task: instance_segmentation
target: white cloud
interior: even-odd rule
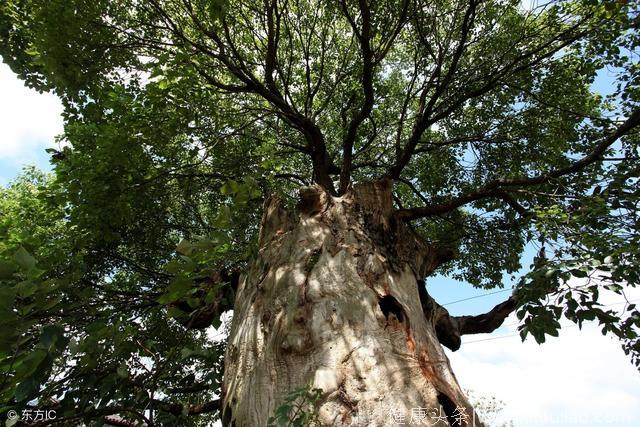
[[[596,324],[585,325],[582,330],[572,327],[561,330],[559,338],[548,337],[546,344],[538,345],[532,338],[522,343],[519,337],[473,342],[484,338],[516,334],[516,317],[512,316],[504,322],[510,327],[502,328],[491,336],[469,336],[462,340],[469,342],[457,352],[449,354],[453,369],[463,388],[470,388],[480,395],[496,397],[506,403],[501,419],[513,421],[515,426],[597,426],[613,424],[627,426],[640,426],[640,414],[636,411],[640,404],[640,375],[620,347],[620,341],[609,336],[603,336]],[[624,300],[620,295],[605,295],[601,302],[606,305]],[[629,300],[640,299],[640,290],[634,289],[626,293]],[[613,305],[606,308],[622,309],[623,305]],[[572,324],[565,319],[562,324]]]
[[[42,153],[45,148],[55,146],[54,138],[63,131],[61,114],[63,110],[60,101],[55,95],[47,93],[41,94],[34,90],[26,87],[5,64],[0,64],[0,160],[10,161],[23,164],[35,162]]]

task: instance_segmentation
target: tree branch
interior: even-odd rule
[[[459,349],[461,345],[461,336],[467,334],[490,333],[500,327],[506,318],[517,308],[518,304],[514,296],[509,297],[507,300],[495,306],[493,309],[486,313],[474,316],[450,316],[449,312],[432,298],[427,292],[424,281],[418,280],[418,290],[423,312],[427,318],[433,319],[433,324],[435,328],[437,337],[440,343],[454,352]]]
[[[183,404],[168,402],[152,398],[150,407],[159,410],[170,413],[174,415],[180,415],[184,413],[188,415],[198,415],[213,412],[220,409],[221,405],[221,400],[219,399],[212,400],[201,404]]]
[[[273,175],[276,178],[285,179],[289,180],[293,182],[300,183],[304,186],[308,186],[310,184],[301,176],[296,174],[288,173],[281,173]]]
[[[396,179],[398,181],[405,184],[406,185],[412,190],[414,194],[418,197],[425,203],[429,203],[428,199],[426,199],[424,195],[419,191],[411,181],[400,177]]]
[[[267,101],[277,109],[279,115],[293,127],[303,134],[308,144],[314,171],[314,180],[332,194],[336,194],[334,186],[330,176],[330,160],[323,135],[319,127],[309,118],[302,115],[286,101],[269,79],[264,83],[249,71],[240,53],[233,42],[228,24],[224,19],[221,21],[225,39],[214,31],[206,29],[191,10],[189,15],[198,28],[214,42],[219,52],[215,52],[205,45],[188,37],[180,28],[157,0],[150,0],[151,4],[162,16],[168,25],[168,29],[177,37],[200,52],[217,60],[236,78],[243,83],[242,90],[255,93]],[[270,41],[266,58],[266,71],[276,65],[276,54],[279,23],[274,3],[271,11],[276,14],[276,22],[272,24]],[[227,47],[231,52],[227,54]]]
[[[490,333],[500,327],[506,318],[517,308],[518,304],[515,298],[512,296],[505,301],[497,305],[490,311],[481,315],[469,316],[457,316],[451,317],[452,323],[456,325],[460,335],[486,333]]]
[[[277,51],[279,27],[279,17],[276,12],[277,2],[273,1],[265,0],[265,13],[267,21],[267,48],[264,71],[266,85],[273,93],[278,93],[273,77],[276,66],[277,58]],[[274,15],[276,15],[276,22],[274,25]]]
[[[396,211],[396,215],[401,219],[410,220],[431,216],[444,214],[472,202],[488,198],[499,198],[504,200],[517,210],[520,210],[513,204],[515,200],[504,190],[505,188],[538,185],[546,183],[553,179],[577,172],[598,161],[601,155],[616,141],[640,124],[640,110],[635,110],[629,118],[612,133],[603,139],[591,152],[567,167],[551,170],[533,177],[519,177],[498,179],[490,182],[481,189],[467,193],[446,202],[429,206],[406,209]]]
[[[357,133],[359,127],[369,115],[372,110],[374,102],[373,76],[374,56],[370,43],[371,33],[371,12],[366,0],[359,0],[359,6],[362,19],[362,31],[359,32],[353,19],[348,19],[359,40],[363,60],[362,85],[364,100],[359,112],[353,117],[344,135],[342,144],[343,150],[343,158],[340,176],[339,194],[344,193],[349,185],[351,172],[351,168],[353,153],[353,146]],[[346,2],[342,1],[341,3],[345,16],[349,17]]]
[[[390,171],[390,175],[393,179],[399,177],[404,166],[408,163],[419,140],[421,135],[429,125],[429,120],[438,99],[445,93],[451,82],[458,68],[459,63],[465,50],[468,37],[473,27],[477,4],[476,0],[471,0],[468,6],[461,24],[460,37],[450,65],[444,78],[436,87],[435,91],[420,113],[421,117],[415,124],[412,130],[412,134],[408,142]],[[439,62],[434,75],[439,75],[442,63]],[[423,99],[426,94],[428,88],[424,88]],[[421,106],[425,103],[421,102]]]
[[[413,128],[409,138],[393,166],[388,170],[387,175],[392,178],[397,178],[411,159],[423,133],[431,125],[448,116],[463,105],[468,100],[484,95],[499,86],[503,78],[534,66],[551,57],[565,47],[584,36],[588,31],[578,31],[585,20],[579,21],[540,45],[526,51],[506,65],[487,75],[483,75],[476,79],[466,82],[466,86],[473,87],[472,83],[483,82],[480,86],[465,93],[455,99],[441,101],[440,105],[445,105],[444,109],[437,111],[435,100],[443,95],[445,91],[431,97],[430,102],[434,101],[433,105],[421,108],[420,115]],[[426,94],[426,88],[422,95],[420,104],[424,105]],[[450,84],[453,73],[450,78],[445,80],[446,86]],[[443,86],[439,84],[436,88],[436,92]]]

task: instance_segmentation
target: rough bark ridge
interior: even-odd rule
[[[403,223],[393,218],[390,180],[353,186],[343,197],[332,197],[317,186],[302,188],[296,212],[288,211],[277,197],[266,201],[259,243],[260,249],[246,276],[240,280],[225,363],[223,424],[247,427],[263,426],[290,391],[310,383],[324,391],[318,414],[323,425],[392,425],[390,411],[403,414],[408,425],[413,408],[421,408],[448,416],[452,425],[467,425],[453,422],[455,407],[465,408],[467,415],[472,411],[458,384],[436,335],[434,319],[425,316],[418,290],[418,280],[430,274],[449,254],[426,245]]]

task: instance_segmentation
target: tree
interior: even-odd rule
[[[472,404],[475,411],[483,422],[492,426],[509,427],[513,427],[513,422],[509,420],[500,424],[495,421],[500,418],[500,413],[503,410],[505,405],[503,401],[499,400],[494,396],[489,396],[479,395],[472,390],[466,389],[465,393]]]
[[[31,173],[2,192],[2,346],[0,350],[4,410],[25,408],[37,397],[38,407],[55,408],[58,423],[198,425],[220,416],[224,425],[258,426],[304,404],[294,398],[315,402],[312,417],[324,424],[347,425],[357,418],[384,425],[391,410],[408,417],[415,407],[460,425],[459,413],[473,411],[451,370],[442,346],[458,350],[461,335],[491,332],[517,310],[522,338],[557,335],[561,316],[576,322],[598,319],[605,332],[619,336],[625,350],[638,365],[640,313],[629,303],[624,316],[602,308],[597,301],[602,287],[619,293],[639,283],[638,185],[638,2],[580,0],[528,4],[513,0],[425,1],[266,0],[262,2],[181,0],[6,0],[0,7],[0,55],[28,85],[41,91],[54,91],[65,103],[63,145],[51,152],[56,174],[50,179]],[[539,255],[510,298],[481,316],[452,316],[430,296],[423,280],[437,271],[488,289],[501,286],[502,274],[518,271],[523,249],[539,241]],[[233,321],[226,344],[210,341],[205,330],[233,308]],[[615,75],[610,95],[602,96],[590,90],[595,78],[605,68]],[[576,289],[567,282],[575,276],[589,281]]]

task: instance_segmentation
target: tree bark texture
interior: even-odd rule
[[[384,180],[355,185],[341,197],[331,196],[318,186],[301,188],[297,209],[287,209],[278,197],[266,201],[259,240],[259,252],[239,284],[226,356],[223,390],[223,424],[244,427],[263,427],[290,392],[307,384],[322,389],[322,398],[317,408],[321,424],[342,426],[353,425],[379,426],[394,425],[394,421],[404,421],[406,425],[418,425],[416,414],[425,411],[442,414],[451,425],[471,425],[472,409],[460,388],[436,334],[438,310],[434,303],[432,311],[419,293],[419,283],[450,256],[449,252],[428,245],[393,215],[391,181]],[[455,408],[469,415],[469,420],[455,419]]]

